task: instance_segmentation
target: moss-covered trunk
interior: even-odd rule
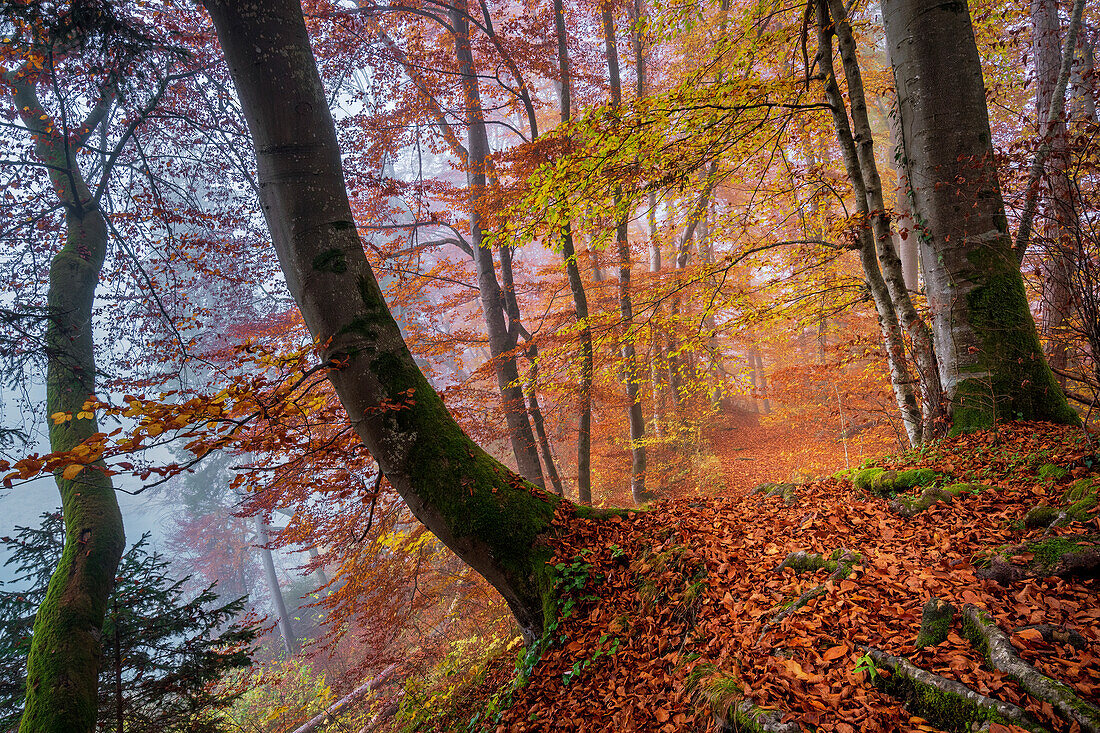
[[[465,436],[415,364],[388,309],[366,257],[348,203],[335,131],[297,0],[205,0],[223,47],[256,149],[261,202],[287,283],[325,359],[336,367],[329,375],[354,427],[392,484],[421,522],[501,593],[529,639],[541,632],[549,586],[546,563],[551,551],[542,541],[560,499],[543,492],[499,464]]]
[[[122,518],[111,481],[96,462],[67,479],[59,472],[55,477],[61,496],[65,530],[64,551],[35,619],[28,663],[27,691],[20,731],[27,733],[81,733],[94,731],[97,717],[98,679],[102,654],[101,634],[108,601],[124,546]],[[46,395],[48,417],[63,412],[72,419],[48,419],[51,451],[70,451],[99,430],[95,417],[81,417],[85,402],[95,395],[95,366],[92,331],[92,307],[108,240],[106,222],[75,162],[77,151],[39,101],[30,70],[8,74],[23,124],[36,138],[35,156],[48,168],[54,191],[65,212],[66,233],[63,248],[54,256],[49,270]]]
[[[885,0],[882,4],[887,42],[898,92],[902,139],[921,244],[923,265],[942,386],[954,433],[990,426],[999,420],[1027,419],[1069,423],[1077,422],[1043,357],[1013,249],[994,163],[984,84],[966,0]]]

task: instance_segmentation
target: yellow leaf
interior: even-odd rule
[[[67,421],[71,419],[71,414],[66,413],[62,412],[52,413],[51,418],[55,424],[60,424]]]
[[[84,468],[84,464],[71,464],[64,469],[62,476],[63,480],[72,480],[76,478]]]

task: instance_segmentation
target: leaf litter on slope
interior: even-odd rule
[[[937,505],[907,521],[888,512],[887,502],[854,489],[849,481],[826,478],[799,486],[796,503],[746,494],[671,500],[612,521],[558,517],[555,563],[590,562],[590,579],[559,629],[566,641],[548,650],[497,730],[700,731],[711,725],[711,715],[685,685],[689,674],[700,664],[709,663],[738,680],[741,694],[763,708],[781,709],[806,729],[843,732],[856,730],[933,731],[927,722],[904,711],[898,701],[871,685],[866,671],[857,670],[862,645],[909,657],[916,665],[1022,707],[1052,730],[1070,730],[1047,704],[1029,697],[1012,679],[990,669],[963,636],[957,616],[946,642],[917,652],[913,647],[924,602],[932,597],[986,608],[1005,630],[1041,623],[1070,627],[1084,635],[1089,648],[1076,650],[1018,634],[1013,637],[1022,658],[1094,702],[1100,701],[1100,581],[1041,578],[1018,582],[1007,589],[977,577],[973,559],[993,549],[1040,537],[1038,531],[1024,532],[1018,523],[1030,508],[1061,495],[1068,481],[1098,472],[1081,432],[1051,425],[1003,425],[997,432],[964,436],[887,461],[892,467],[930,467],[964,480],[978,478],[996,488]],[[781,606],[825,580],[828,570],[799,574],[772,570],[791,552],[803,550],[827,555],[840,548],[862,555],[848,579],[826,582],[826,592],[774,625],[769,623]],[[1037,477],[1031,454],[1071,470],[1060,485]],[[689,590],[695,577],[700,579],[698,598]],[[1090,531],[1100,528],[1100,519],[1092,517]]]

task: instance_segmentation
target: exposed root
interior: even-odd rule
[[[934,646],[946,640],[953,621],[956,610],[953,605],[939,598],[930,598],[923,607],[920,631],[913,645],[919,650],[929,646]]]
[[[1100,574],[1100,537],[1093,535],[1075,537],[1063,536],[1049,538],[1041,541],[1008,548],[1001,554],[990,559],[990,566],[977,572],[978,577],[993,580],[1005,586],[1023,579],[1041,577],[1095,577]],[[1031,556],[1024,564],[1013,562],[1012,558]]]
[[[777,483],[767,482],[756,487],[749,493],[753,495],[764,495],[765,498],[772,497],[781,497],[787,505],[793,504],[797,499],[797,485],[792,483]]]
[[[1049,702],[1067,721],[1076,722],[1085,733],[1100,733],[1100,709],[1084,700],[1069,686],[1046,676],[1019,658],[1007,634],[1002,631],[987,613],[968,603],[963,610],[963,629],[975,647],[981,649],[993,667],[1011,676],[1033,697]]]
[[[857,488],[867,491],[878,497],[887,498],[897,493],[929,484],[937,479],[937,474],[930,469],[914,469],[902,471],[886,470],[881,468],[874,467],[857,471],[852,479],[853,485]]]
[[[801,726],[794,721],[782,722],[786,714],[782,711],[760,708],[751,701],[743,700],[729,710],[730,718],[724,718],[716,715],[715,719],[720,733],[729,733],[747,731],[755,733],[801,733]]]
[[[1015,628],[1014,633],[1030,630],[1038,631],[1047,643],[1062,645],[1068,644],[1078,650],[1088,649],[1089,645],[1085,637],[1075,630],[1048,624],[1035,624]]]
[[[831,572],[826,582],[842,580],[850,575],[855,564],[861,560],[861,556],[845,549],[837,549],[827,559],[819,554],[802,551],[791,553],[773,571],[778,572],[788,567],[798,572],[810,572],[822,569],[830,570]],[[768,630],[792,613],[803,607],[811,600],[826,593],[826,584],[823,583],[807,591],[783,608],[762,627],[758,642],[762,641]]]
[[[940,487],[926,487],[918,498],[902,496],[895,497],[888,505],[891,511],[905,518],[910,518],[924,511],[941,502],[950,504],[955,497]]]
[[[1035,733],[1046,732],[1044,728],[1031,719],[1024,710],[1010,703],[984,696],[959,682],[942,677],[915,666],[908,659],[897,657],[873,648],[864,650],[874,663],[873,682],[895,697],[902,700],[907,710],[928,720],[941,729],[953,731],[970,731],[972,723],[991,722],[1015,725]],[[891,673],[889,678],[879,672],[884,669]]]
[[[717,730],[723,733],[731,733],[735,731],[752,731],[756,733],[801,733],[801,727],[795,722],[783,722],[786,712],[761,708],[745,697],[745,689],[737,675],[720,669],[711,663],[703,663],[696,666],[685,680],[685,686],[693,692],[695,696],[713,715]]]

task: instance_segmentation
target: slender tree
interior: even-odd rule
[[[235,83],[256,151],[261,205],[289,288],[331,371],[329,375],[353,426],[393,486],[421,522],[501,593],[529,641],[539,637],[552,588],[546,563],[551,553],[542,541],[560,500],[536,488],[498,463],[463,434],[413,360],[384,301],[358,235],[347,196],[335,130],[298,0],[205,0]]]
[[[624,332],[621,349],[623,377],[629,402],[628,415],[632,468],[631,473],[631,492],[635,503],[642,503],[652,497],[646,488],[646,475],[647,459],[645,441],[645,421],[641,399],[636,351],[631,333],[634,323],[631,283],[632,260],[628,235],[628,219],[623,211],[621,190],[617,189],[614,198],[614,209],[617,217],[615,231],[618,260],[618,289],[621,321]],[[601,18],[604,34],[605,54],[609,75],[612,108],[619,108],[622,103],[621,82],[612,6],[606,2],[601,8]]]
[[[561,233],[562,254],[573,300],[575,317],[579,327],[579,337],[581,348],[581,367],[578,387],[577,486],[578,501],[583,504],[591,504],[591,429],[592,407],[593,357],[592,333],[589,324],[589,310],[587,296],[576,255],[573,237],[572,222],[567,219]],[[563,0],[554,0],[555,25],[560,79],[559,105],[561,123],[568,123],[571,117],[571,72]]]

